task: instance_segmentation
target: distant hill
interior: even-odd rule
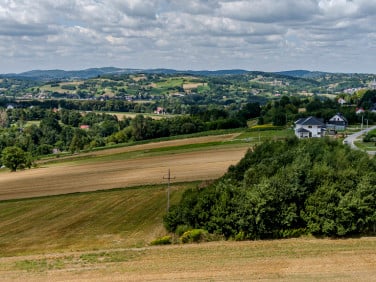
[[[276,72],[276,74],[280,74],[281,75],[295,77],[299,78],[303,78],[312,79],[320,77],[328,73],[326,72],[313,71],[303,70],[289,70],[291,71],[286,71]]]
[[[111,74],[135,71],[130,69],[128,70],[118,68],[110,67],[106,67],[102,68],[93,68],[82,70],[72,71],[58,70],[60,69],[50,70],[34,70],[17,74],[8,74],[2,75],[3,77],[18,78],[25,78],[45,81],[56,80],[81,79],[86,79],[95,77],[106,74]]]
[[[125,68],[105,67],[102,68],[91,68],[83,70],[69,71],[61,70],[57,69],[53,70],[34,70],[16,74],[17,73],[6,74],[0,75],[2,77],[14,78],[19,79],[30,79],[43,81],[62,80],[81,79],[85,79],[97,77],[102,75],[115,74],[147,73],[152,74],[182,74],[201,75],[205,76],[228,75],[235,75],[244,74],[249,71],[237,69],[229,70],[214,70],[216,71],[202,70],[199,71],[189,70],[159,69],[135,69]]]
[[[17,79],[25,79],[46,82],[60,80],[87,79],[105,75],[128,74],[135,74],[139,73],[148,74],[161,74],[172,75],[185,74],[197,76],[217,76],[253,74],[258,73],[264,76],[271,76],[275,77],[282,76],[287,76],[292,78],[317,79],[329,74],[336,75],[342,75],[339,73],[333,73],[316,71],[300,70],[294,70],[275,72],[251,71],[240,69],[209,70],[179,70],[163,68],[147,69],[120,68],[112,67],[102,67],[100,68],[92,68],[81,70],[73,70],[69,71],[57,69],[51,70],[35,70],[19,73],[0,74],[0,78],[3,77]],[[347,76],[352,74],[342,74]]]

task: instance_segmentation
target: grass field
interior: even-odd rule
[[[104,113],[117,116],[118,119],[121,120],[125,118],[134,118],[136,115],[140,115],[140,113],[136,113],[126,112],[127,113],[121,112],[104,112]],[[152,119],[159,120],[163,118],[173,117],[175,115],[163,115],[155,114],[143,113],[141,114],[145,117],[151,117]]]
[[[166,211],[167,205],[167,184],[161,185],[144,186],[95,192],[45,197],[29,199],[4,201],[0,202],[0,256],[21,255],[36,253],[47,253],[70,250],[75,251],[114,248],[124,248],[145,246],[154,239],[165,234],[162,222],[162,218]],[[197,185],[195,183],[171,185],[171,204],[176,203],[185,189]]]
[[[8,258],[0,258],[0,272],[2,281],[252,281],[256,280],[269,281],[375,281],[376,273],[376,238],[367,238],[339,240],[305,238],[297,239],[266,241],[232,242],[216,242],[200,244],[167,246],[163,247],[150,247],[131,249],[123,249],[101,250],[89,252],[70,252],[62,254],[55,254]]]

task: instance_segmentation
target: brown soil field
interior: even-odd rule
[[[217,149],[212,148],[189,152],[179,153],[170,153],[158,156],[150,156],[117,160],[106,160],[95,162],[65,162],[53,165],[43,164],[39,168],[28,170],[2,173],[0,179],[0,200],[33,197],[100,190],[151,184],[165,183],[164,177],[170,168],[175,182],[215,179],[221,176],[231,164],[237,163],[243,156],[247,148],[245,145],[238,147],[221,148]],[[143,150],[188,144],[203,143],[232,139],[235,135],[226,135],[222,136],[213,136],[170,141],[105,150],[86,154],[86,156],[103,156]]]
[[[89,253],[71,253],[5,258],[0,258],[0,272],[2,281],[252,281],[256,280],[269,281],[376,281],[376,238],[365,238],[340,240],[320,239],[311,238],[264,241],[230,242],[217,242],[187,245],[177,245],[162,247],[150,247],[134,249],[103,250]]]

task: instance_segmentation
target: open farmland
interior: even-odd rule
[[[234,138],[251,138],[255,136],[228,134],[219,136],[212,136],[168,141],[97,151],[40,163],[40,168],[12,173],[3,171],[0,175],[0,272],[1,281],[204,281],[251,281],[255,280],[294,281],[374,281],[376,276],[376,238],[358,238],[339,240],[309,238],[239,242],[217,242],[159,247],[147,246],[154,239],[165,234],[162,218],[166,210],[166,182],[163,178],[170,167],[176,182],[171,185],[171,204],[177,203],[186,189],[196,186],[198,182],[181,183],[187,181],[213,179],[222,175],[230,164],[237,162],[249,147],[249,143],[231,142]],[[56,194],[67,194],[35,198],[30,197]],[[68,194],[94,190],[102,191]],[[150,183],[154,185],[139,186]]]
[[[15,172],[2,172],[0,180],[0,200],[33,197],[99,190],[142,185],[164,183],[163,177],[170,168],[176,182],[214,179],[220,177],[230,165],[238,162],[243,156],[249,145],[245,144],[232,144],[220,146],[210,146],[206,148],[193,149],[187,148],[183,151],[180,146],[232,140],[235,135],[212,136],[162,142],[100,151],[82,155],[82,159],[67,160],[53,164],[41,164],[39,168]],[[152,152],[156,149],[166,148],[164,152]],[[167,147],[176,147],[170,152]]]
[[[151,247],[132,249],[105,250],[87,253],[72,253],[32,256],[0,259],[2,281],[136,281],[252,281],[256,280],[271,281],[375,281],[376,273],[376,238],[363,238],[359,239],[337,240],[296,239],[267,241],[239,242],[218,242],[189,245],[180,245],[164,247]]]

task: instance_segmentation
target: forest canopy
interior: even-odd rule
[[[284,141],[269,141],[250,149],[238,164],[230,167],[227,173],[213,184],[205,188],[197,188],[186,191],[178,205],[172,207],[163,220],[168,231],[175,232],[183,227],[190,228],[204,229],[211,233],[223,235],[227,238],[246,239],[284,238],[308,234],[319,236],[341,237],[362,234],[374,234],[376,230],[376,160],[365,153],[353,150],[337,142],[326,138],[303,140],[294,138]]]

